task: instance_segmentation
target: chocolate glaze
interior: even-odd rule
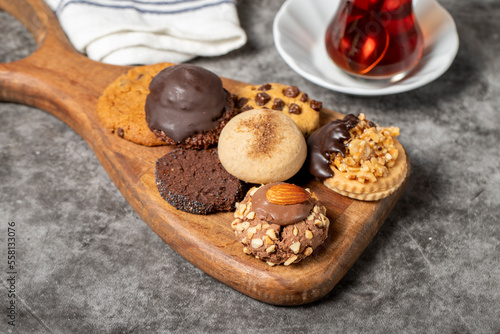
[[[224,110],[227,94],[223,87],[221,79],[213,73],[198,66],[187,64],[181,64],[168,67],[154,77],[149,87],[150,91],[145,103],[146,121],[150,130],[160,130],[175,141],[180,142],[194,134],[216,128],[219,123],[219,118]]]
[[[303,203],[290,205],[279,205],[270,203],[266,197],[266,192],[269,188],[283,182],[278,182],[274,183],[268,184],[259,188],[252,197],[252,209],[260,219],[264,220],[272,224],[277,224],[283,226],[293,224],[306,219],[310,213],[315,203],[313,199],[310,199]]]
[[[340,153],[344,158],[346,153],[345,144],[346,141],[351,138],[349,130],[355,127],[359,122],[358,117],[352,114],[348,114],[341,120],[331,121],[313,133],[307,141],[309,154],[309,172],[314,176],[320,180],[333,177],[333,172],[329,165],[331,164],[330,155]]]

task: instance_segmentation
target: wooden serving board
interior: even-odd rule
[[[42,0],[0,0],[0,8],[17,18],[30,30],[39,48],[29,57],[12,63],[0,64],[0,100],[16,102],[33,106],[50,112],[73,128],[90,146],[121,193],[147,224],[169,245],[186,259],[216,279],[253,298],[268,303],[280,305],[297,305],[311,302],[322,297],[331,291],[371,241],[401,195],[404,186],[388,198],[375,202],[363,202],[350,199],[330,191],[318,181],[311,181],[307,184],[327,207],[328,216],[332,222],[328,239],[313,255],[296,265],[271,267],[264,262],[244,254],[231,229],[232,213],[221,213],[204,216],[195,215],[176,210],[163,200],[157,190],[154,177],[155,163],[158,158],[170,151],[170,147],[145,147],[127,141],[109,133],[100,125],[96,112],[97,100],[106,87],[116,78],[130,69],[130,67],[114,66],[93,61],[75,51],[67,39],[52,11]],[[223,78],[224,86],[231,91],[235,91],[247,84]],[[321,115],[322,124],[332,119],[342,117],[339,113],[326,110]]]

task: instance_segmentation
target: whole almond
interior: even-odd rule
[[[266,197],[269,202],[273,204],[282,205],[290,205],[303,203],[311,198],[311,194],[306,191],[302,188],[296,185],[285,183],[270,187],[266,192]]]

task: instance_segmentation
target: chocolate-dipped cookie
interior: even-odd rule
[[[155,135],[165,143],[191,149],[205,149],[217,143],[221,131],[225,124],[238,112],[234,107],[234,98],[223,86],[221,79],[213,73],[201,67],[189,64],[181,64],[168,67],[154,77],[149,87],[150,92],[146,99],[145,108],[147,125]]]
[[[399,128],[393,127],[381,127],[367,119],[363,113],[357,116],[350,114],[341,119],[329,122],[311,135],[308,140],[308,165],[310,173],[325,184],[328,188],[342,195],[359,200],[373,201],[381,199],[395,192],[402,184],[408,172],[407,159],[404,149],[395,137],[399,135]]]

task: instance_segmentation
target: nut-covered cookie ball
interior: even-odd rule
[[[246,254],[253,255],[257,258],[267,262],[271,266],[282,264],[286,266],[300,261],[313,253],[316,248],[324,242],[327,237],[330,222],[326,215],[326,208],[318,202],[318,198],[308,190],[292,184],[279,182],[252,188],[238,205],[234,215],[234,219],[231,225],[239,242],[243,244],[243,250]]]

